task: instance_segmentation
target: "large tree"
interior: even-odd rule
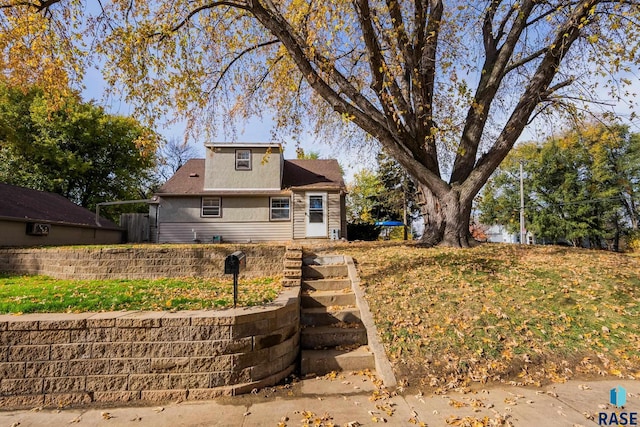
[[[629,65],[639,63],[639,0],[487,0],[482,1],[438,0],[283,0],[106,0],[94,3],[88,0],[0,0],[2,57],[0,65],[14,83],[41,78],[54,87],[57,66],[65,67],[71,80],[80,77],[91,51],[101,55],[108,81],[124,89],[129,99],[151,119],[174,107],[193,124],[214,125],[234,117],[244,117],[273,110],[278,130],[300,131],[308,119],[318,124],[319,133],[346,128],[346,137],[363,140],[363,134],[377,140],[415,179],[423,196],[424,244],[469,245],[469,220],[473,198],[511,149],[531,119],[542,112],[563,111],[575,116],[597,92],[590,83],[592,77],[604,75],[617,92]]]
[[[54,101],[58,104],[55,109],[50,106],[51,100],[46,97],[40,88],[32,88],[26,92],[0,85],[0,182],[8,183],[61,194],[81,206],[92,209],[100,202],[118,200],[140,199],[145,198],[155,160],[155,149],[159,137],[132,118],[107,114],[102,108],[90,103],[85,103],[76,95],[69,95]]]

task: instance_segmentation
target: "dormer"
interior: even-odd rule
[[[241,144],[223,143],[205,144],[206,149],[204,191],[231,190],[235,189],[242,190],[280,190],[284,163],[282,145],[270,143],[245,143]]]

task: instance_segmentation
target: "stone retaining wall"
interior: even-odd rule
[[[249,392],[253,389],[273,385],[287,376],[295,369],[299,348],[299,287],[286,288],[276,301],[265,306],[214,311],[154,312],[124,312],[69,314],[0,315],[0,407],[62,406],[100,401],[203,399]]]
[[[232,245],[228,244],[210,245],[203,244],[186,246],[172,245],[144,245],[129,247],[70,247],[22,249],[10,248],[0,249],[0,272],[23,274],[40,274],[62,279],[103,279],[120,278],[125,279],[179,277],[223,277],[225,257],[238,249],[247,254],[246,266],[241,275],[245,277],[270,276],[281,275],[283,271],[282,261],[285,253],[285,245]]]

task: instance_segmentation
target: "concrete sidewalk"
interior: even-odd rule
[[[305,379],[291,385],[263,389],[249,395],[196,402],[178,402],[149,406],[117,406],[94,405],[80,408],[8,411],[0,411],[0,427],[63,426],[151,426],[155,427],[202,426],[301,426],[305,425],[370,426],[385,423],[390,426],[409,426],[413,425],[442,426],[508,425],[519,426],[598,426],[598,413],[640,412],[640,382],[609,380],[585,382],[573,381],[563,384],[556,384],[537,389],[506,386],[494,387],[464,394],[453,392],[445,396],[413,394],[390,396],[376,388],[368,376],[354,373],[341,373],[334,377],[328,376],[315,379]],[[618,409],[609,404],[610,389],[618,386],[625,387],[627,394],[627,403],[623,409]],[[475,419],[485,424],[472,424]]]

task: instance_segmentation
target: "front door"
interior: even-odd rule
[[[306,237],[316,237],[325,238],[328,236],[327,215],[327,193],[307,193],[306,196],[307,207],[306,212]]]

